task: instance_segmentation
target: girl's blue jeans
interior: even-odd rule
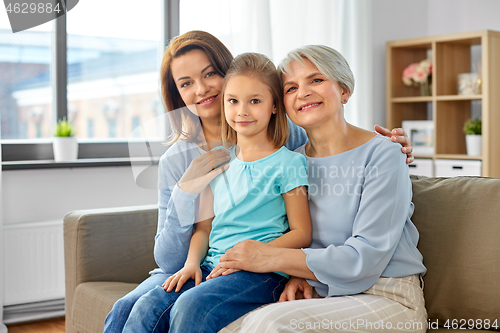
[[[171,274],[159,273],[152,275],[141,283],[133,290],[117,301],[115,303],[112,309],[105,319],[104,333],[119,333],[123,331],[123,328],[136,302],[144,295],[155,288],[162,285],[163,283]]]
[[[150,281],[154,276],[145,281],[132,292],[133,293],[148,281],[151,289],[138,298],[129,311],[127,318],[117,321],[124,321],[123,332],[168,332],[173,333],[184,332],[206,332],[215,333],[244,314],[264,304],[276,302],[281,294],[288,279],[276,273],[255,273],[243,271],[236,272],[226,276],[222,276],[206,281],[206,277],[212,269],[202,265],[203,282],[195,288],[193,279],[186,282],[179,293],[172,292],[168,293],[160,286],[169,275],[161,274],[162,281]],[[107,327],[113,321],[110,317],[117,307],[116,303],[105,322]],[[116,310],[116,315],[121,311],[121,316],[126,316],[125,311]],[[113,332],[119,332],[118,325]],[[129,295],[125,295],[118,303]]]

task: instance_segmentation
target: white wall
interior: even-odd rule
[[[428,35],[434,35],[482,30],[495,30],[500,31],[500,1],[496,0],[428,0]]]
[[[386,116],[385,42],[392,40],[480,30],[495,30],[500,31],[500,0],[376,0],[373,6],[373,28],[372,32],[373,44],[373,107],[375,124],[385,124]]]
[[[385,125],[386,121],[386,57],[385,50],[387,41],[424,36],[427,35],[428,17],[428,6],[426,0],[377,0],[375,5],[373,5],[373,19],[372,40],[373,50],[372,54],[373,64],[373,110],[374,114],[373,118],[374,124]]]
[[[0,278],[0,288],[11,293],[4,293],[5,299],[10,295],[9,304],[29,303],[52,299],[57,300],[64,296],[64,269],[62,231],[62,220],[66,213],[74,210],[156,204],[157,200],[157,189],[141,189],[135,182],[131,166],[115,167],[74,168],[2,171],[0,181],[3,196],[1,202],[0,219],[5,227],[0,232],[0,236],[3,241],[0,251],[0,274],[5,267],[5,270]],[[34,304],[26,306],[25,311],[16,311],[12,308],[7,308],[3,320],[13,323],[20,321],[48,318],[61,315],[61,308],[57,302],[49,308]],[[17,288],[27,272],[25,268],[38,265],[45,269],[38,268],[39,275],[35,282],[22,289],[25,293],[11,292]],[[3,235],[11,237],[20,230],[27,233],[22,237],[16,237],[16,244],[3,239]],[[53,235],[60,235],[60,239],[47,246]],[[1,321],[3,313],[0,313],[0,333],[3,333]],[[3,255],[9,259],[2,264]],[[35,235],[39,230],[42,237]],[[157,172],[156,165],[151,171]],[[46,283],[49,279],[52,283]]]
[[[62,220],[65,214],[72,210],[83,209],[128,206],[132,205],[153,204],[157,203],[157,190],[139,188],[135,183],[131,167],[106,167],[55,169],[23,170],[3,171],[3,224]]]

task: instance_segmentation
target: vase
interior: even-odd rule
[[[78,143],[75,137],[53,137],[53,148],[54,158],[56,162],[64,162],[73,161],[77,160],[78,154]]]
[[[423,96],[432,96],[432,81],[430,77],[426,81],[420,84],[420,95]]]
[[[467,155],[470,156],[480,156],[482,153],[482,135],[466,135],[466,145]]]

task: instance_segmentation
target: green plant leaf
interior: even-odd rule
[[[482,124],[481,119],[474,119],[476,120],[469,119],[465,124],[463,130],[466,135],[481,135],[482,133]]]
[[[75,135],[74,128],[74,126],[65,118],[60,120],[56,123],[55,127],[54,136],[57,137],[71,137]]]

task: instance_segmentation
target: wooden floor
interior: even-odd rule
[[[8,329],[8,333],[65,333],[65,318],[56,318],[48,320],[41,321],[7,325]]]

